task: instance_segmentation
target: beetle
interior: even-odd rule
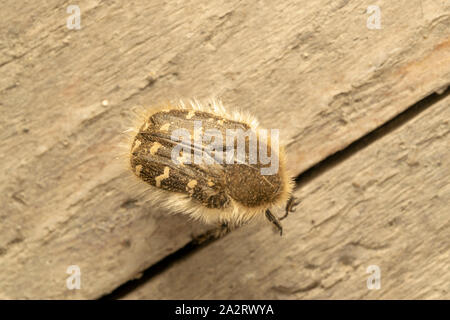
[[[152,198],[162,206],[174,211],[188,214],[193,218],[209,224],[220,224],[214,236],[220,236],[241,225],[255,218],[263,216],[274,225],[281,235],[283,229],[280,221],[293,211],[298,203],[292,195],[294,181],[286,168],[285,151],[278,141],[278,135],[261,128],[254,117],[245,113],[226,109],[220,100],[214,99],[204,104],[194,100],[187,103],[170,104],[147,110],[143,116],[141,122],[130,131],[133,132],[129,148],[129,168],[138,179],[151,186]],[[272,213],[273,208],[285,206],[285,215],[279,218]]]

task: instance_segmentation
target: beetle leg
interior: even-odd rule
[[[279,219],[280,221],[286,218],[290,212],[295,212],[296,209],[295,208],[300,202],[300,200],[297,200],[297,198],[293,196],[287,201],[285,215]]]
[[[270,210],[267,209],[265,213],[266,217],[277,229],[280,233],[280,237],[282,234],[283,229],[278,219],[278,218],[271,213]]]

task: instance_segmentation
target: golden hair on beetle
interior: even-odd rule
[[[283,147],[272,141],[272,136],[267,137],[267,130],[260,128],[257,119],[246,112],[227,110],[219,100],[212,99],[206,103],[201,103],[195,100],[185,103],[181,101],[177,104],[167,104],[141,111],[133,126],[126,132],[128,136],[125,155],[126,167],[133,177],[148,187],[148,199],[172,212],[187,214],[192,218],[208,224],[219,224],[228,230],[254,219],[265,217],[278,228],[281,234],[282,228],[278,218],[271,213],[272,209],[286,206],[286,215],[291,212],[296,204],[291,196],[294,182],[286,167],[285,152]],[[233,142],[224,146],[224,136],[228,144],[229,132],[246,133],[243,147],[239,149],[239,136],[231,136]],[[263,174],[264,170],[272,169],[272,159],[278,161],[276,170],[269,174]],[[270,157],[270,167],[261,158],[261,152]],[[214,144],[207,144],[204,138],[205,134],[210,138],[214,137]],[[241,158],[234,156],[240,151],[244,152]],[[226,159],[232,153],[231,163]],[[204,162],[198,162],[199,157],[203,157]],[[186,140],[180,140],[184,133]],[[252,149],[253,142],[256,149]]]

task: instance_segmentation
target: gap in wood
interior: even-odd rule
[[[110,293],[100,298],[102,300],[112,300],[119,299],[131,292],[138,287],[159,274],[163,271],[171,266],[175,263],[187,258],[194,252],[214,241],[218,239],[212,240],[211,239],[206,241],[201,244],[197,244],[192,241],[188,243],[183,247],[172,253],[148,268],[143,272],[141,277],[137,279],[130,280],[120,286]]]
[[[450,94],[450,85],[445,90],[439,94],[435,92],[423,98],[393,118],[389,120],[365,135],[351,143],[343,149],[335,153],[330,155],[310,168],[298,175],[295,180],[296,182],[296,189],[316,178],[325,172],[331,169],[340,163],[344,161],[383,137],[398,129],[405,124],[410,121],[424,111],[445,98]]]
[[[330,155],[296,177],[296,189],[309,182],[354,155],[379,139],[394,131],[410,121],[424,111],[443,99],[450,95],[450,87],[448,87],[442,94],[433,93],[420,100],[393,118],[357,140],[356,140],[343,149],[335,153]],[[217,240],[208,240],[201,244],[197,244],[192,241],[173,253],[167,256],[155,264],[143,271],[142,276],[138,279],[131,280],[123,284],[110,293],[100,298],[103,299],[120,299],[152,278],[156,276],[175,263],[187,258],[196,251]]]

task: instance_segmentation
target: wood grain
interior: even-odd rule
[[[124,297],[126,299],[379,299],[449,299],[450,231],[449,207],[450,199],[450,168],[447,161],[450,156],[450,95],[444,100],[430,108],[403,126],[393,131],[301,187],[295,194],[302,200],[296,213],[290,215],[284,222],[286,231],[283,238],[271,233],[269,227],[246,226],[198,251],[154,277]],[[381,268],[380,290],[368,290],[366,282],[370,275],[366,269],[373,264]]]
[[[0,140],[0,192],[0,298],[95,298],[107,293],[190,241],[191,234],[204,230],[204,226],[189,222],[184,216],[171,216],[159,209],[149,207],[141,195],[134,194],[117,163],[117,146],[122,132],[129,124],[124,120],[135,105],[149,105],[170,99],[195,96],[202,98],[214,95],[222,97],[225,103],[254,113],[266,128],[280,128],[289,145],[290,167],[298,174],[383,123],[433,91],[440,90],[450,83],[450,6],[447,2],[425,1],[378,1],[382,11],[382,29],[369,31],[366,26],[368,1],[271,2],[205,1],[125,3],[82,0],[77,2],[81,9],[81,30],[69,30],[66,25],[68,3],[58,0],[41,1],[38,5],[7,0],[0,14]],[[67,290],[65,283],[68,265],[79,265],[83,274],[81,290]]]

